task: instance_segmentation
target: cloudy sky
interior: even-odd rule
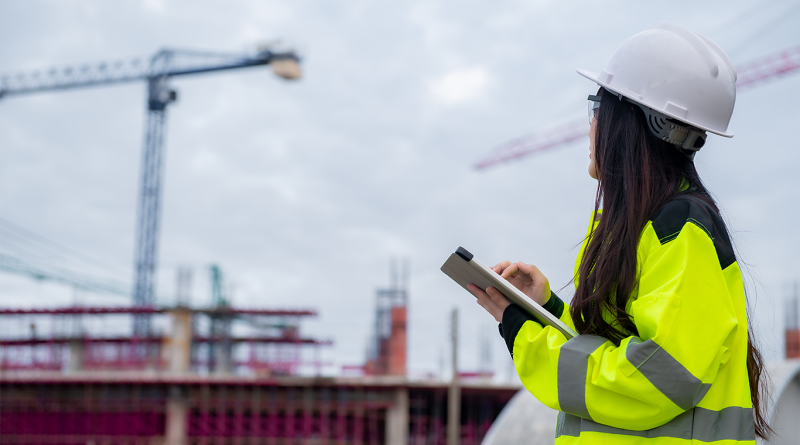
[[[158,294],[163,305],[174,300],[176,267],[194,267],[193,302],[200,305],[209,303],[208,264],[221,265],[236,305],[250,307],[315,308],[321,315],[303,326],[306,334],[336,341],[323,355],[334,374],[340,365],[362,363],[373,318],[374,290],[388,284],[391,258],[407,258],[411,264],[409,364],[412,374],[439,373],[441,356],[447,356],[449,310],[460,308],[462,369],[476,369],[481,336],[490,331],[495,370],[506,373],[508,358],[490,317],[438,269],[449,253],[462,244],[486,262],[510,259],[536,263],[557,289],[567,284],[593,202],[595,183],[586,173],[588,138],[554,151],[478,173],[471,166],[504,141],[586,115],[585,97],[597,88],[574,72],[576,68],[600,69],[622,41],[659,19],[683,25],[713,38],[738,64],[800,44],[799,1],[677,1],[668,5],[637,1],[370,1],[49,0],[0,0],[0,74],[78,63],[146,57],[165,47],[247,53],[258,45],[279,40],[302,53],[305,78],[297,83],[282,82],[263,67],[172,80],[180,98],[168,111]],[[0,99],[0,218],[67,247],[83,255],[80,263],[18,246],[10,235],[0,239],[0,253],[71,269],[105,280],[131,282],[139,169],[145,111],[144,83]],[[756,326],[767,356],[773,360],[782,354],[783,301],[788,283],[798,279],[800,239],[796,227],[800,186],[797,181],[800,75],[769,82],[739,95],[731,126],[733,140],[712,136],[695,163],[722,206],[749,272]],[[99,296],[0,272],[0,306],[49,306],[79,303],[126,304],[126,299]]]

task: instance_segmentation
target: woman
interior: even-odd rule
[[[547,280],[534,265],[504,261],[493,269],[582,335],[569,340],[554,329],[542,326],[492,287],[485,292],[470,284],[479,302],[498,322],[523,385],[543,403],[560,411],[556,432],[556,444],[634,443],[663,444],[702,443],[728,439],[729,443],[752,443],[770,431],[763,414],[759,390],[763,360],[750,340],[742,276],[725,226],[709,191],[703,186],[693,163],[694,154],[705,144],[706,131],[728,137],[727,128],[735,100],[736,71],[723,51],[707,38],[675,25],[657,23],[623,43],[602,72],[577,71],[601,86],[590,99],[590,175],[598,181],[595,210],[576,263],[574,296],[570,308],[551,291]]]

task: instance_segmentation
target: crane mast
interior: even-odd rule
[[[160,204],[163,172],[163,150],[167,106],[176,100],[178,94],[168,86],[172,77],[271,64],[276,75],[288,80],[300,79],[301,74],[298,56],[292,51],[274,52],[269,49],[262,50],[253,56],[184,50],[163,49],[151,57],[148,64],[138,59],[110,63],[105,62],[21,73],[0,75],[0,99],[10,96],[106,85],[145,80],[147,84],[147,115],[141,165],[141,179],[137,215],[137,226],[134,269],[133,302],[136,307],[151,307],[155,300],[155,284],[158,249],[158,240],[161,208]],[[145,337],[150,335],[150,315],[142,313],[134,316],[134,336]]]

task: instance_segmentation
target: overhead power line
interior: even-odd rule
[[[115,295],[130,298],[130,284],[111,281],[98,281],[94,279],[76,274],[70,271],[54,268],[55,267],[46,268],[32,264],[29,262],[13,256],[0,253],[0,270],[7,272],[28,276],[37,280],[49,281],[57,283],[64,284],[83,290],[105,294]]]
[[[18,244],[23,243],[30,247],[21,246],[32,253],[52,259],[53,255],[72,261],[81,261],[81,262],[106,269],[114,269],[118,272],[129,273],[129,271],[118,266],[115,266],[82,253],[72,248],[60,244],[8,220],[4,218],[0,217],[0,237],[9,242]]]

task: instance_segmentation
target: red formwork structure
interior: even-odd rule
[[[130,376],[121,378],[107,374],[81,377],[39,375],[25,378],[0,375],[0,443],[7,444],[178,444],[348,444],[381,445],[389,443],[388,432],[390,417],[397,415],[398,393],[408,398],[407,427],[407,443],[418,445],[446,445],[447,384],[434,382],[411,382],[401,379],[354,379],[283,377],[264,379],[248,379],[240,377],[212,378],[179,378],[149,375]],[[478,445],[499,412],[516,391],[516,387],[464,386],[462,390],[460,441],[461,445]]]
[[[300,318],[317,315],[313,310],[268,310],[225,308],[199,309],[177,308],[87,307],[77,306],[53,309],[0,309],[0,371],[48,370],[52,371],[121,370],[167,370],[173,367],[178,347],[185,349],[186,365],[179,371],[213,372],[219,358],[209,356],[208,350],[215,345],[230,345],[229,371],[286,375],[296,374],[302,365],[321,366],[318,358],[306,359],[301,351],[331,345],[330,341],[301,337],[299,329]],[[120,317],[132,316],[146,314],[163,323],[165,333],[155,334],[142,338],[118,330],[118,326],[129,326]],[[214,336],[211,332],[203,333],[197,326],[199,319],[205,316],[239,321],[248,328],[245,335]],[[184,340],[179,342],[181,318],[184,322]],[[136,353],[143,347],[147,349],[147,354]],[[102,320],[109,317],[118,317],[110,322]]]
[[[301,349],[322,347],[330,342],[300,336],[299,318],[316,315],[313,311],[273,311],[232,309],[68,307],[58,309],[0,310],[0,444],[249,444],[334,444],[393,445],[391,425],[400,423],[409,443],[420,445],[445,445],[449,383],[431,381],[411,382],[403,375],[377,375],[354,378],[328,378],[298,375],[299,367],[320,362],[306,359]],[[496,416],[518,388],[483,384],[461,386],[461,445],[478,445]],[[386,306],[389,324],[380,365],[398,372],[405,369],[405,307]],[[156,330],[150,337],[138,338],[114,330],[131,325],[122,318],[103,324],[108,317],[125,317],[145,313],[151,316],[155,327],[172,323],[171,329]],[[202,317],[228,318],[254,328],[219,339],[194,323]],[[208,346],[231,344],[230,369],[217,368]],[[134,351],[142,346],[149,352],[143,358]]]

